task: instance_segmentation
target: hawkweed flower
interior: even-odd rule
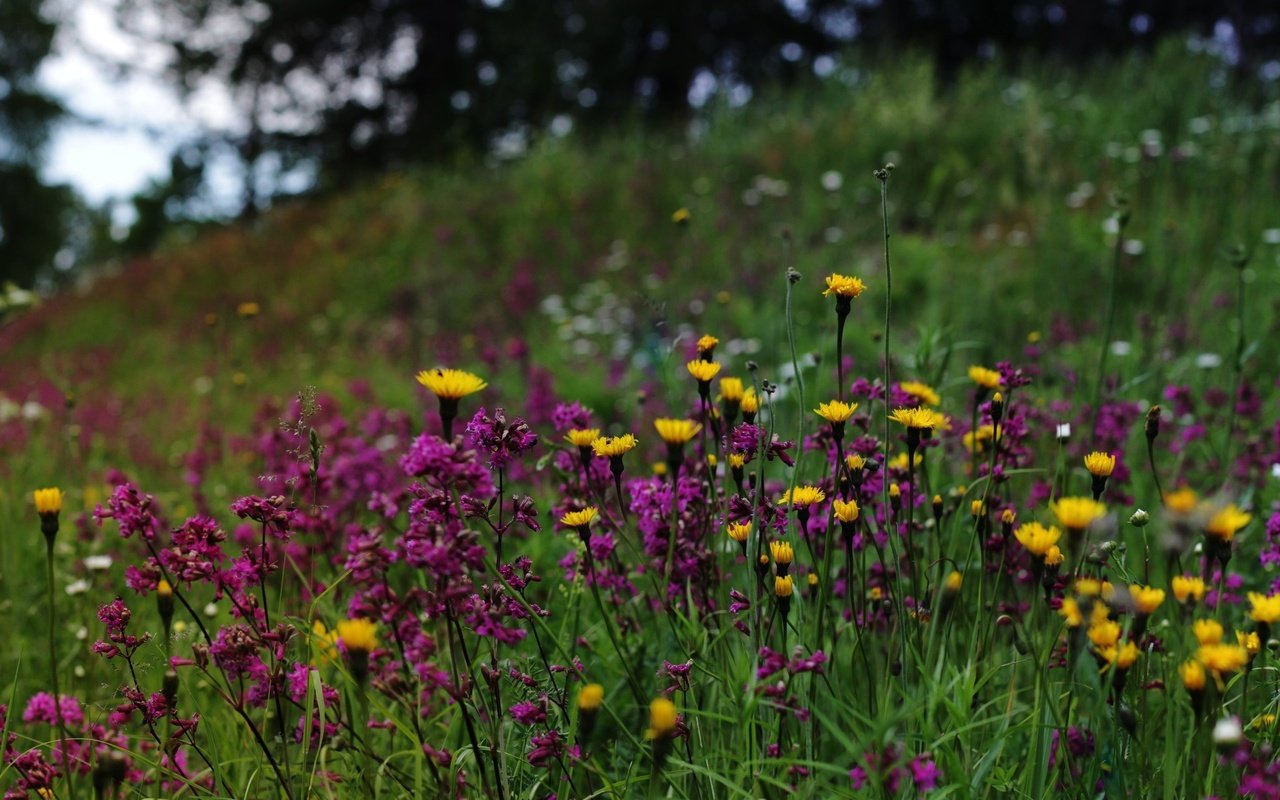
[[[702,427],[699,423],[687,419],[659,418],[654,421],[655,430],[668,446],[668,455],[667,462],[673,482],[684,459],[683,452],[684,445],[695,437]]]
[[[1197,576],[1179,575],[1171,578],[1171,586],[1175,599],[1180,603],[1185,603],[1189,601],[1194,604],[1203,601],[1207,589],[1204,580]]]
[[[946,418],[941,414],[927,407],[915,408],[900,407],[895,409],[890,416],[891,420],[906,427],[907,433],[907,445],[909,458],[913,458],[922,436],[945,424]]]
[[[847,550],[851,550],[856,529],[856,524],[860,514],[860,508],[855,499],[847,501],[835,498],[832,505],[835,518],[840,522],[842,537]]]
[[[487,388],[488,383],[475,374],[461,370],[436,368],[419,372],[416,380],[435,395],[439,401],[439,411],[445,440],[451,442],[453,438],[453,422],[457,415],[459,399]]]
[[[1195,620],[1192,625],[1192,632],[1197,641],[1201,646],[1221,643],[1224,633],[1224,629],[1221,623],[1214,619],[1207,618]]]
[[[581,464],[587,470],[593,449],[593,443],[601,438],[601,431],[596,428],[587,428],[583,429],[575,428],[569,430],[565,436],[566,441],[577,448]]]
[[[1179,515],[1186,515],[1194,511],[1199,503],[1199,497],[1194,490],[1186,486],[1181,486],[1172,491],[1164,493],[1162,499],[1167,510]]]
[[[594,506],[588,506],[582,509],[564,513],[560,519],[560,523],[566,527],[573,528],[579,535],[583,542],[589,544],[589,526],[598,517],[598,509]]]
[[[681,226],[687,225],[691,219],[691,213],[689,209],[685,207],[681,207],[672,213],[671,219],[674,224]]]
[[[645,736],[652,742],[653,754],[650,781],[650,796],[655,796],[665,762],[670,752],[673,740],[678,730],[679,716],[674,703],[666,697],[660,697],[653,700],[650,705],[650,723]]]
[[[744,557],[746,554],[746,544],[750,534],[751,526],[751,522],[742,522],[738,523],[729,523],[727,527],[727,533],[730,539],[737,542]]]
[[[696,343],[698,354],[700,359],[707,362],[711,362],[714,357],[714,352],[719,343],[719,339],[709,334],[706,334],[699,338]]]
[[[1014,535],[1018,542],[1032,555],[1042,561],[1052,546],[1056,545],[1061,536],[1061,531],[1056,527],[1051,526],[1047,527],[1040,523],[1032,521],[1022,524],[1014,531]]]
[[[900,511],[902,506],[901,487],[896,483],[889,483],[888,492],[891,510],[896,514]]]
[[[1002,377],[998,371],[978,365],[973,365],[968,368],[968,376],[978,389],[980,394],[998,389],[1001,383]]]
[[[754,424],[759,410],[759,397],[755,392],[753,387],[747,387],[744,391],[740,402],[739,407],[743,415],[744,422],[748,424]]]
[[[747,455],[740,452],[731,452],[728,457],[729,468],[737,490],[738,494],[744,497],[746,496],[745,485],[745,465],[747,462]]]
[[[945,510],[943,498],[940,494],[934,494],[931,500],[931,510],[934,518],[935,528],[940,531]]]
[[[734,377],[722,377],[719,381],[722,414],[729,429],[735,424],[742,400],[746,392],[746,388],[742,379]]]
[[[160,578],[156,585],[157,608],[162,623],[166,650],[169,645],[170,634],[172,618],[175,610],[173,588],[167,580]]]
[[[577,700],[578,714],[578,739],[580,743],[587,743],[593,734],[599,710],[603,706],[604,690],[602,684],[593,683],[582,686],[579,690]]]
[[[696,359],[686,363],[687,370],[697,382],[700,399],[704,404],[710,402],[710,382],[719,373],[721,366],[719,362],[709,361],[701,359]]]
[[[824,492],[818,487],[807,485],[802,485],[786,491],[778,502],[778,506],[789,505],[794,509],[801,525],[802,533],[808,538],[807,524],[810,517],[810,511],[811,507],[824,501],[826,497]]]
[[[1116,462],[1115,456],[1106,452],[1094,451],[1085,456],[1084,461],[1085,467],[1092,477],[1092,494],[1095,501],[1099,499],[1105,490],[1108,479],[1112,475]]]
[[[65,750],[67,734],[60,701],[59,674],[56,643],[57,622],[54,565],[54,544],[59,528],[59,517],[64,497],[62,489],[55,487],[34,490],[33,499],[41,524],[41,530],[46,542],[46,571],[48,602],[48,642],[51,674],[59,734],[60,745]]]
[[[1251,515],[1241,510],[1234,504],[1228,504],[1211,515],[1204,528],[1206,536],[1206,574],[1208,569],[1208,563],[1216,560],[1224,567],[1230,559],[1232,542],[1236,533],[1247,525],[1252,519]]]
[[[619,503],[625,517],[625,506],[623,502],[621,479],[624,469],[623,457],[637,446],[638,442],[634,435],[628,433],[614,437],[601,437],[594,439],[591,443],[591,447],[596,456],[609,459],[610,471],[614,478]]]
[[[337,625],[337,635],[346,652],[349,671],[358,685],[363,687],[367,678],[370,654],[377,646],[376,625],[372,620],[365,618],[341,620]]]
[[[778,609],[783,621],[784,637],[794,589],[793,576],[784,574],[775,577],[774,592],[778,605]]]
[[[1128,588],[1136,615],[1132,636],[1138,639],[1145,632],[1148,620],[1164,601],[1166,594],[1163,589],[1137,584],[1133,584]]]
[[[1238,645],[1228,644],[1217,642],[1200,646],[1196,652],[1195,658],[1213,675],[1219,691],[1225,691],[1224,675],[1234,672],[1242,672],[1249,663],[1249,653],[1245,648]]]
[[[860,278],[833,273],[826,278],[826,289],[823,293],[824,296],[836,295],[837,332],[836,339],[837,384],[840,399],[843,399],[845,388],[843,369],[843,338],[848,315],[851,311],[852,300],[862,294],[866,286]]]
[[[1280,592],[1269,595],[1265,595],[1255,592],[1249,592],[1248,597],[1251,607],[1249,617],[1257,624],[1257,634],[1263,642],[1270,638],[1270,627],[1280,620]]]
[[[246,301],[238,304],[236,310],[237,315],[244,319],[250,319],[259,315],[261,310],[259,303],[252,301]]]
[[[832,437],[836,445],[837,452],[841,451],[844,438],[846,422],[858,407],[857,403],[848,403],[838,400],[834,400],[829,402],[823,403],[813,411],[829,423],[831,427]]]
[[[929,385],[919,381],[899,381],[898,387],[901,391],[915,398],[921,405],[928,406],[936,406],[940,404],[941,399],[938,393]]]
[[[1054,502],[1050,506],[1060,525],[1066,530],[1073,555],[1078,559],[1083,556],[1083,548],[1087,529],[1098,519],[1106,514],[1105,506],[1094,499],[1079,497],[1063,497]]]
[[[1261,639],[1257,631],[1249,632],[1236,630],[1236,635],[1237,645],[1243,648],[1246,652],[1251,660],[1261,650]]]

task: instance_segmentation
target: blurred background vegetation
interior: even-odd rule
[[[24,287],[70,281],[80,265],[151,251],[166,235],[261,213],[285,194],[340,192],[387,170],[430,164],[461,166],[517,157],[547,138],[597,139],[620,129],[687,135],[716,108],[750,105],[795,85],[845,103],[826,83],[848,92],[904,62],[924,59],[929,103],[958,95],[966,69],[996,65],[1008,71],[1093,68],[1101,61],[1150,57],[1160,42],[1174,42],[1184,55],[1209,52],[1200,83],[1247,101],[1271,97],[1280,69],[1280,9],[1265,0],[1202,2],[998,0],[552,0],[461,0],[439,3],[384,0],[5,0],[0,18],[0,279]],[[172,147],[169,174],[126,199],[128,225],[119,225],[121,201],[94,205],[41,177],[45,145],[63,110],[37,80],[62,22],[89,1],[105,3],[115,26],[151,54],[147,59],[102,58],[99,69],[121,76],[149,70],[189,103],[213,83],[231,104],[235,125],[203,129]],[[197,200],[213,182],[221,196],[216,212]],[[1185,89],[1150,71],[1175,101]],[[1167,119],[1152,117],[1150,127],[1161,128]]]

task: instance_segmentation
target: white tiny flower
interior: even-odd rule
[[[1113,354],[1120,357],[1128,356],[1132,351],[1132,347],[1131,342],[1119,340],[1111,342],[1110,349]]]
[[[1071,423],[1061,423],[1056,426],[1056,438],[1060,440],[1066,440],[1070,438],[1071,434]]]
[[[823,173],[821,180],[822,187],[829,192],[834,192],[839,190],[843,185],[843,178],[842,174],[834,170],[830,170]]]
[[[1242,727],[1238,717],[1232,716],[1219,719],[1213,728],[1212,737],[1215,744],[1220,747],[1234,745],[1239,742],[1242,736]]]
[[[104,571],[110,569],[113,563],[113,558],[109,555],[91,555],[84,558],[84,565],[86,569],[93,571]]]
[[[68,584],[65,588],[66,594],[73,596],[85,593],[90,589],[90,585],[88,581],[84,579],[79,579]]]
[[[218,613],[218,606],[214,603],[210,602],[205,606],[203,610],[205,615],[210,618],[215,617]]]
[[[1221,366],[1222,362],[1222,357],[1215,353],[1202,353],[1196,356],[1195,361],[1195,366],[1205,369],[1211,369]]]

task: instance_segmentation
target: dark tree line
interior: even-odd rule
[[[372,170],[488,149],[505,132],[542,130],[559,117],[589,131],[623,119],[658,120],[688,114],[692,87],[730,89],[789,83],[851,47],[888,58],[906,46],[931,52],[944,76],[970,61],[998,55],[1015,63],[1025,53],[1077,61],[1143,47],[1174,34],[1218,35],[1233,66],[1246,75],[1280,54],[1280,5],[1271,0],[686,0],[121,0],[120,24],[171,53],[167,78],[187,93],[212,80],[230,88],[241,124],[232,132],[215,132],[175,156],[173,180],[149,187],[134,203],[140,218],[125,247],[146,250],[199,185],[209,152],[232,152],[246,170],[244,206],[250,214],[284,186],[280,178],[299,166],[314,172],[320,186],[331,186]],[[0,188],[0,226],[37,232],[43,245],[15,257],[0,248],[0,275],[30,275],[8,265],[41,263],[55,234],[50,217],[11,221],[5,214],[23,214],[22,204],[9,201],[41,191],[30,165],[54,107],[29,89],[29,77],[47,49],[53,29],[37,17],[38,0],[0,1],[0,52],[8,94],[0,94],[0,142],[22,142],[17,158],[0,159],[0,169],[17,170]]]

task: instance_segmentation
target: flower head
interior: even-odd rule
[[[1242,646],[1219,643],[1202,645],[1196,652],[1196,657],[1205,667],[1216,675],[1228,672],[1237,672],[1241,670],[1248,664],[1249,658],[1248,651]]]
[[[1082,531],[1106,513],[1105,506],[1099,502],[1086,497],[1064,497],[1051,504],[1051,508],[1062,526],[1072,531]]]
[[[794,560],[794,551],[792,546],[789,542],[783,541],[772,541],[770,544],[770,554],[774,562],[781,566],[790,565]]]
[[[604,690],[601,684],[591,683],[581,687],[578,694],[578,707],[580,711],[591,712],[597,711],[603,704]]]
[[[1197,692],[1201,691],[1205,688],[1206,680],[1206,674],[1203,666],[1200,662],[1193,659],[1185,662],[1179,666],[1179,673],[1185,688],[1191,692]]]
[[[734,541],[740,543],[745,543],[748,539],[751,528],[751,522],[743,522],[739,523],[730,523],[727,527],[728,536]]]
[[[690,374],[697,380],[702,383],[709,382],[719,373],[722,365],[718,362],[712,362],[698,359],[687,362],[686,367]]]
[[[1222,640],[1224,632],[1223,626],[1217,620],[1211,619],[1198,619],[1193,622],[1193,634],[1201,646],[1220,643]]]
[[[812,506],[825,500],[825,493],[818,487],[807,485],[801,485],[788,490],[778,501],[778,505],[790,505],[795,508]]]
[[[794,589],[793,579],[791,575],[781,575],[775,577],[775,596],[779,598],[788,598],[792,596]]]
[[[1185,602],[1190,599],[1196,602],[1203,600],[1207,588],[1202,578],[1195,576],[1178,575],[1173,577],[1171,581],[1171,587],[1175,597],[1180,602]]]
[[[693,439],[701,429],[701,425],[694,421],[686,419],[659,418],[654,421],[655,428],[660,437],[669,444],[682,445]]]
[[[935,406],[939,404],[941,399],[937,392],[931,387],[923,382],[915,381],[899,381],[898,388],[902,391],[916,398],[920,403],[930,406]]]
[[[35,490],[33,494],[34,504],[39,515],[59,515],[63,503],[64,495],[61,489],[55,487]]]
[[[1061,531],[1055,527],[1047,527],[1035,521],[1022,524],[1014,532],[1015,537],[1028,552],[1043,559],[1051,548],[1056,545],[1061,536]]]
[[[565,437],[569,443],[579,448],[590,447],[596,440],[600,439],[600,430],[595,428],[581,429],[574,428],[568,431]]]
[[[437,368],[432,370],[421,371],[417,376],[417,381],[438,397],[445,399],[458,399],[482,390],[487,387],[488,383],[476,375],[462,370]]]
[[[1163,602],[1165,598],[1165,590],[1156,588],[1135,584],[1130,586],[1130,595],[1138,613],[1149,617]]]
[[[1244,512],[1233,503],[1228,505],[1214,513],[1206,525],[1205,530],[1207,534],[1223,541],[1230,542],[1238,531],[1250,522],[1252,518],[1250,514]]]
[[[1163,499],[1166,507],[1171,511],[1181,514],[1188,514],[1195,508],[1198,502],[1198,496],[1195,491],[1185,485],[1171,492],[1164,493]]]
[[[847,502],[837,498],[833,502],[833,510],[836,518],[843,523],[851,523],[857,520],[860,512],[860,508],[856,501],[851,500]]]
[[[650,705],[650,724],[645,737],[649,739],[670,738],[676,732],[678,721],[678,714],[674,704],[669,698],[661,697],[652,701]]]
[[[620,457],[629,452],[637,446],[638,442],[635,436],[630,433],[615,437],[600,437],[590,443],[597,456],[613,458]]]
[[[999,387],[1002,379],[1001,375],[998,371],[977,365],[969,366],[968,372],[968,376],[973,383],[982,389],[993,390]]]
[[[924,430],[931,430],[944,424],[946,419],[943,415],[929,408],[897,408],[890,414],[890,419],[909,428]]]
[[[590,525],[596,518],[598,514],[598,509],[594,506],[589,506],[580,510],[567,512],[561,516],[560,523],[566,527],[575,528],[581,528]]]
[[[1116,459],[1114,455],[1098,451],[1094,451],[1085,456],[1084,461],[1084,465],[1091,475],[1098,477],[1110,477],[1114,469],[1116,463]]]
[[[365,618],[341,620],[337,625],[337,634],[338,638],[348,651],[360,651],[368,654],[377,647],[376,624],[372,620]]]
[[[831,423],[844,423],[850,418],[858,406],[858,403],[847,403],[837,400],[823,403],[814,411],[821,417]]]
[[[826,289],[823,293],[824,297],[834,293],[840,297],[855,298],[861,295],[866,287],[862,280],[853,276],[847,276],[833,272],[825,278]]]
[[[744,391],[739,405],[744,414],[753,414],[758,413],[759,407],[759,398],[756,394],[753,387],[747,387]]]
[[[1268,596],[1255,592],[1251,592],[1247,595],[1251,605],[1250,618],[1256,622],[1272,624],[1280,620],[1280,593],[1273,594]]]

